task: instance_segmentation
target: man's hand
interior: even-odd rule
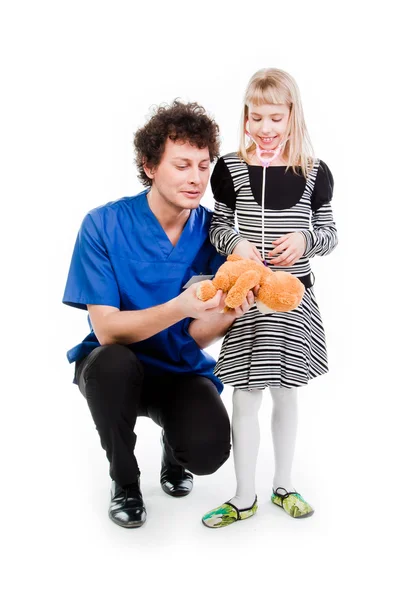
[[[241,256],[242,258],[254,260],[254,261],[262,264],[263,263],[261,255],[256,246],[247,240],[241,240],[235,247],[232,253]]]
[[[199,284],[196,282],[174,299],[174,301],[178,309],[182,314],[182,318],[190,317],[196,319],[206,319],[211,315],[223,312],[226,295],[219,289],[214,297],[204,302],[198,299],[196,293]]]
[[[269,257],[273,257],[280,253],[283,253],[281,255],[270,260],[270,263],[274,265],[285,266],[291,266],[295,264],[300,257],[304,254],[306,246],[306,240],[302,233],[298,232],[294,232],[283,236],[274,241],[273,244],[275,247],[268,255]]]
[[[253,290],[248,292],[245,300],[240,307],[228,312],[221,314],[214,312],[207,311],[202,317],[195,320],[190,323],[188,331],[200,348],[205,348],[215,342],[223,336],[236,319],[246,313],[255,303],[255,295],[258,291],[259,285]],[[224,306],[225,294],[221,298],[222,307]]]

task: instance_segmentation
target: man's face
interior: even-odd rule
[[[196,209],[206,189],[210,172],[210,159],[208,147],[201,149],[186,142],[179,141],[175,142],[168,139],[159,165],[153,170],[145,172],[152,178],[152,194],[157,191],[157,195],[171,207],[179,209]]]

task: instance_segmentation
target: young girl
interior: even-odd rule
[[[254,306],[244,315],[236,320],[224,339],[215,373],[223,382],[234,387],[232,426],[234,459],[237,482],[236,496],[203,516],[205,526],[217,528],[254,515],[257,510],[257,498],[255,488],[255,471],[260,438],[258,416],[263,390],[269,388],[273,401],[272,428],[275,462],[272,502],[296,518],[311,516],[314,510],[293,487],[291,473],[297,426],[297,388],[306,384],[311,379],[328,371],[324,331],[313,289],[313,280],[309,259],[317,255],[325,256],[337,246],[337,235],[331,209],[333,178],[327,164],[314,157],[304,119],[300,96],[296,83],[290,75],[278,69],[262,69],[252,77],[246,90],[242,117],[240,150],[219,158],[212,175],[211,183],[215,199],[215,208],[209,238],[222,255],[236,254],[267,264],[270,268],[289,272],[299,277],[307,289],[299,307],[291,312],[263,314]],[[237,219],[239,234],[235,229],[235,215]]]

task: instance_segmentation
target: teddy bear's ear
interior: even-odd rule
[[[243,260],[243,258],[238,255],[234,254],[227,256],[227,261],[236,261]]]

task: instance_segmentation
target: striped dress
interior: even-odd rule
[[[214,372],[223,383],[242,389],[263,389],[267,387],[297,387],[307,384],[309,380],[328,371],[324,329],[313,289],[309,286],[298,309],[285,313],[261,314],[255,305],[245,314],[236,320],[225,336]],[[305,254],[291,267],[276,267],[269,265],[273,270],[283,270],[302,278],[311,274],[309,259],[317,255],[323,256],[331,252],[337,243],[337,234],[331,208],[333,185],[332,173],[324,162],[316,159],[307,179],[284,167],[269,167],[266,172],[264,208],[264,254],[268,261],[268,252],[274,248],[272,242],[281,236],[296,231],[301,231],[306,240]],[[219,158],[210,180],[215,200],[215,208],[210,230],[210,239],[220,254],[229,255],[240,240],[244,238],[255,244],[262,255],[262,167],[249,165],[240,159],[235,152]]]

